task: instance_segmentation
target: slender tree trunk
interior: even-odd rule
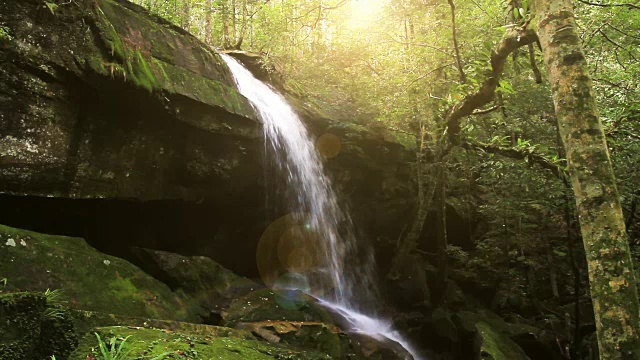
[[[587,260],[591,291],[596,319],[597,335],[601,360],[640,360],[640,309],[635,277],[624,220],[603,129],[598,115],[592,86],[580,40],[577,34],[571,0],[536,0],[535,7],[538,29],[548,76],[551,85],[561,137],[566,151],[569,171],[576,200],[576,209],[580,224]]]
[[[544,214],[542,218],[542,232],[541,237],[544,244],[546,253],[549,275],[550,285],[552,292],[554,298],[559,298],[559,292],[557,282],[557,274],[553,254],[553,247],[551,242],[547,233],[546,222],[546,214]]]
[[[438,270],[438,280],[437,288],[439,297],[437,301],[441,304],[444,299],[444,295],[448,284],[448,257],[447,253],[448,243],[447,233],[446,200],[446,185],[445,180],[446,174],[443,164],[440,164],[441,168],[438,174],[437,184],[436,182],[437,190],[436,198],[437,212],[437,242]]]
[[[211,0],[205,0],[205,10],[204,8],[205,14],[205,43],[211,45],[212,43],[212,13],[213,9],[212,8],[212,4]]]
[[[418,185],[418,195],[417,193],[418,206],[417,213],[408,233],[402,241],[394,257],[389,275],[391,279],[399,277],[404,263],[410,258],[411,254],[416,248],[432,201],[436,192],[436,188],[440,171],[440,164],[429,164],[426,158],[426,129],[421,125],[420,145],[417,153],[416,166]],[[425,183],[427,179],[431,183]]]
[[[222,20],[222,47],[225,49],[229,48],[230,41],[229,30],[229,14],[227,0],[222,0],[220,9]]]
[[[190,21],[191,11],[190,0],[183,0],[182,5],[181,24],[183,29],[189,31],[190,27]]]

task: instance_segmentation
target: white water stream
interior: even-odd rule
[[[355,286],[368,287],[374,282],[365,278],[373,269],[362,271],[358,280],[344,266],[345,256],[352,251],[353,239],[344,239],[340,237],[339,228],[343,218],[330,182],[324,172],[323,166],[314,144],[303,123],[284,97],[271,87],[254,77],[252,73],[234,58],[225,54],[221,54],[234,76],[239,92],[250,101],[263,124],[265,139],[275,155],[279,168],[284,171],[287,179],[286,189],[293,197],[292,212],[306,214],[306,224],[313,231],[320,234],[325,243],[322,247],[324,254],[324,267],[317,272],[327,279],[311,285],[311,295],[318,296],[325,305],[343,316],[350,323],[351,331],[362,333],[372,337],[390,339],[399,343],[418,360],[418,358],[408,344],[393,328],[389,322],[363,314],[357,310],[357,304],[353,304]],[[332,289],[331,294],[327,295],[326,289],[313,288],[328,283]],[[357,289],[367,292],[371,289]]]

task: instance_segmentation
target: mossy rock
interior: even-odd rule
[[[521,348],[507,337],[503,335],[486,322],[478,322],[476,326],[481,342],[480,354],[482,359],[497,360],[530,360],[529,358]]]
[[[44,292],[48,289],[60,289],[70,308],[98,311],[126,316],[178,320],[197,320],[195,314],[199,309],[193,300],[184,294],[180,295],[174,293],[165,285],[124,260],[103,254],[91,247],[81,238],[47,235],[0,225],[0,274],[8,279],[7,289],[34,291]]]
[[[172,331],[184,332],[196,335],[215,337],[232,337],[248,339],[256,339],[249,331],[202,324],[175,321],[132,317],[81,310],[71,310],[75,329],[78,334],[82,337],[93,329],[99,327],[123,326],[136,328],[141,327],[147,327]]]
[[[329,356],[313,351],[306,351],[287,347],[257,340],[249,340],[232,336],[226,337],[217,337],[196,335],[184,332],[174,332],[165,330],[142,328],[116,327],[95,328],[96,332],[104,342],[115,337],[120,341],[126,339],[123,349],[125,356],[118,358],[123,360],[144,358],[153,359],[179,359],[186,358],[194,360],[198,359],[207,360],[214,359],[237,360],[261,360],[280,359],[303,360],[330,360]],[[93,356],[97,355],[98,340],[94,333],[89,333],[84,338],[75,352],[71,355],[70,360],[84,360]]]
[[[256,322],[271,320],[279,321],[283,320],[290,321],[315,321],[327,323],[332,323],[332,319],[330,315],[314,298],[296,290],[283,290],[261,289],[234,300],[230,305],[222,314],[225,326],[233,327],[239,323]]]
[[[19,292],[15,293],[0,294],[0,360],[18,360],[49,359],[52,355],[59,359],[66,359],[77,344],[69,310],[58,304],[47,303],[47,299],[44,294],[38,293]]]
[[[355,360],[366,358],[361,349],[359,344],[355,342],[346,334],[337,327],[333,325],[319,322],[271,321],[260,321],[262,322],[244,323],[239,323],[237,327],[244,330],[248,330],[258,337],[270,342],[290,345],[300,348],[315,350],[328,355],[333,359]]]
[[[52,312],[46,312],[41,323],[41,330],[36,349],[36,359],[49,359],[53,356],[58,359],[67,359],[71,352],[77,347],[78,341],[78,335],[75,329],[71,313],[68,308],[58,305],[46,304]]]
[[[35,355],[37,340],[40,336],[40,325],[46,305],[46,301],[44,295],[40,294],[26,293],[12,293],[0,295],[0,359],[5,360],[13,359],[17,360],[26,359],[32,359]]]
[[[137,257],[137,263],[148,273],[161,280],[173,289],[180,289],[193,298],[204,308],[218,314],[231,303],[233,299],[263,287],[255,282],[243,277],[239,276],[207,257],[199,256],[186,256],[157,250],[138,248],[133,248],[134,253]]]

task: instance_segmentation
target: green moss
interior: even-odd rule
[[[255,112],[244,97],[234,89],[217,81],[198,75],[184,68],[172,64],[166,63],[159,59],[153,58],[153,69],[162,76],[157,77],[160,87],[167,90],[171,93],[180,94],[211,106],[219,107],[236,114],[249,118],[255,118]]]
[[[57,303],[48,303],[46,297],[40,293],[32,293],[20,292],[16,293],[0,294],[0,360],[15,360],[48,359],[52,356],[64,360],[78,344],[69,310]],[[56,311],[46,311],[53,309]]]
[[[127,66],[131,80],[138,86],[151,92],[159,86],[159,83],[155,75],[150,66],[140,51],[134,51],[130,59],[127,60]]]
[[[482,340],[481,351],[482,359],[503,360],[527,360],[529,359],[522,349],[516,344],[505,336],[496,331],[488,324],[484,322],[480,322],[475,325]]]
[[[48,289],[63,289],[63,295],[72,308],[97,311],[135,317],[147,317],[177,320],[195,318],[196,306],[193,300],[184,294],[175,294],[165,285],[149,276],[133,265],[121,259],[102,254],[88,245],[83,239],[48,235],[12,228],[0,225],[0,273],[11,280],[7,288],[35,291],[44,291]]]
[[[66,359],[77,346],[78,342],[77,335],[75,331],[71,313],[67,308],[56,305],[47,304],[47,306],[54,306],[59,307],[56,311],[56,316],[45,316],[41,323],[41,330],[36,349],[36,359],[48,359],[54,356],[58,359]]]
[[[95,328],[102,339],[115,337],[128,338],[125,345],[128,352],[126,359],[149,358],[160,357],[164,359],[204,359],[249,360],[288,359],[311,360],[332,359],[328,356],[312,351],[304,351],[285,347],[260,341],[234,337],[216,337],[196,335],[188,333],[153,329],[118,327]],[[87,334],[81,342],[77,350],[71,355],[70,360],[84,360],[94,353],[97,345],[97,338],[92,334]]]
[[[45,296],[41,294],[25,293],[12,293],[0,295],[0,360],[29,360],[34,357],[36,349],[36,342],[40,335],[40,325],[46,304]]]

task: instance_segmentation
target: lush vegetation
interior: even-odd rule
[[[438,257],[444,284],[449,266],[486,274],[500,284],[504,312],[515,306],[540,314],[550,323],[569,321],[575,329],[580,327],[580,314],[558,310],[566,304],[589,301],[587,271],[571,183],[566,170],[565,152],[558,130],[551,89],[538,40],[525,38],[538,27],[530,1],[450,0],[446,3],[427,0],[265,0],[183,0],[177,1],[137,0],[142,5],[191,32],[207,43],[222,49],[241,49],[263,54],[266,68],[275,70],[287,89],[313,103],[340,110],[360,125],[380,127],[417,152],[416,179],[419,186],[417,219],[402,241],[397,258],[416,252]],[[640,74],[639,49],[640,7],[635,3],[576,1],[575,11],[580,39],[591,70],[601,118],[617,178],[631,250],[637,262],[640,253],[640,223],[638,219],[638,152],[640,92],[636,79]],[[426,244],[420,239],[427,213],[436,211],[439,220],[428,225],[445,229],[447,206],[467,215],[478,223],[472,244],[458,244],[441,230],[436,244]],[[576,329],[565,356],[576,359],[584,341]],[[509,36],[517,37],[518,46],[502,48]]]

